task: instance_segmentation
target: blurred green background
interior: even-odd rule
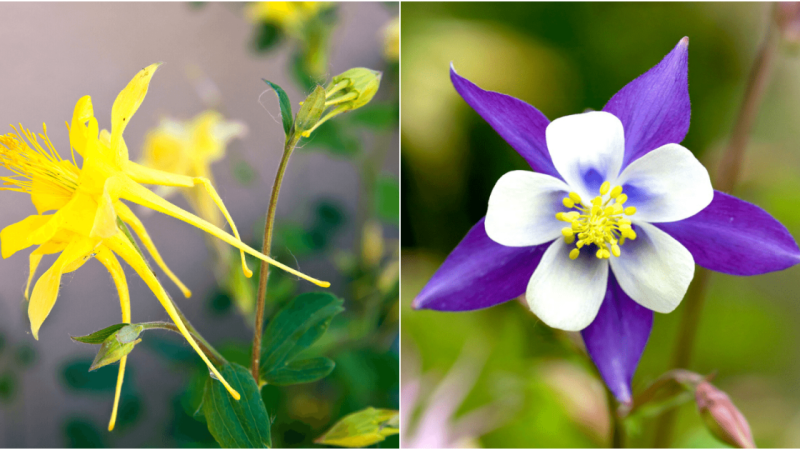
[[[422,395],[403,405],[405,415],[418,420],[437,399],[428,395],[461,355],[478,375],[474,388],[468,377],[453,381],[461,369],[450,370],[446,384],[468,392],[464,402],[441,410],[452,429],[446,439],[453,445],[496,447],[571,447],[608,446],[609,424],[605,393],[591,363],[580,350],[580,335],[553,331],[538,320],[523,303],[514,301],[482,311],[454,313],[411,310],[410,302],[473,224],[483,216],[492,187],[504,172],[530,168],[457,94],[449,82],[448,67],[451,61],[460,73],[483,88],[509,94],[532,104],[551,119],[601,107],[616,91],[660,61],[684,36],[689,36],[689,87],[692,104],[692,124],[684,143],[713,173],[742,98],[747,74],[769,20],[770,5],[749,3],[407,3],[402,5],[402,53],[401,210],[403,386],[418,382]],[[795,325],[800,319],[800,267],[782,272],[747,278],[713,274],[690,369],[702,373],[717,372],[715,384],[728,393],[750,422],[757,445],[764,447],[800,447],[800,329]],[[743,175],[734,195],[762,206],[800,238],[800,56],[790,48],[782,48],[746,154]],[[635,393],[668,369],[682,306],[671,315],[656,314],[654,328],[633,383]],[[704,428],[693,402],[680,406],[674,446],[723,447]],[[655,420],[640,416],[626,423],[630,446],[651,446]],[[488,407],[498,407],[502,417],[486,428],[464,426]],[[417,420],[403,422],[404,442],[419,442]]]

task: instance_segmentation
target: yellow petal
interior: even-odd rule
[[[69,244],[56,261],[40,278],[34,287],[29,304],[28,313],[34,338],[38,340],[38,332],[43,322],[49,314],[56,301],[58,294],[62,275],[66,266],[90,254],[94,248],[94,244],[91,240],[85,239],[80,239]]]
[[[53,216],[31,215],[19,222],[6,226],[0,233],[0,242],[2,257],[6,259],[18,251],[20,251],[34,244],[28,239],[32,233],[47,223]]]
[[[133,212],[123,202],[119,201],[115,203],[115,209],[120,219],[130,227],[139,238],[144,246],[152,256],[156,263],[181,290],[186,298],[191,297],[191,292],[169,268],[164,261],[143,224]]]
[[[127,149],[122,142],[122,134],[129,121],[141,104],[147,92],[150,81],[154,73],[161,63],[156,63],[142,69],[120,93],[117,97],[113,105],[111,119],[112,124],[111,133],[111,149],[116,158],[116,162],[119,166],[129,159]]]
[[[39,264],[44,255],[50,254],[59,253],[67,247],[68,243],[53,240],[45,243],[31,253],[29,257],[29,273],[24,294],[24,299],[29,300],[30,286]]]
[[[207,365],[209,369],[214,375],[225,387],[234,399],[239,400],[241,395],[232,388],[202,351],[183,323],[169,296],[152,271],[129,241],[120,235],[111,238],[106,241],[108,247],[129,264],[145,282],[155,295],[179,330],[187,341]]]
[[[283,264],[253,249],[243,242],[204,220],[168,202],[144,187],[132,181],[120,186],[120,197],[179,219],[205,231],[240,250],[245,252],[290,273],[321,287],[329,287],[330,283],[315,279]]]
[[[119,232],[116,220],[117,216],[109,193],[106,190],[100,197],[93,224],[89,237],[102,239],[110,237]],[[109,178],[109,183],[113,180]]]
[[[31,199],[39,214],[52,210],[57,210],[66,205],[74,194],[74,190],[70,189],[64,185],[59,183],[54,183],[39,177],[32,178],[31,195]],[[77,179],[80,173],[79,169],[70,161],[66,160],[62,160],[58,164],[67,170],[75,173]]]
[[[130,324],[131,318],[129,290],[124,272],[113,252],[105,247],[100,247],[97,252],[96,257],[106,268],[110,273],[117,288],[121,306],[122,316],[122,322]],[[112,412],[108,427],[108,431],[112,431],[115,426],[126,364],[127,356],[123,356],[120,360],[118,375]]]
[[[115,391],[115,395],[112,410],[112,412],[108,427],[108,432],[113,431],[116,422],[119,402],[120,398],[121,390],[124,378],[124,374],[127,360],[127,355],[121,358],[118,371],[118,377]]]
[[[91,97],[87,95],[79,99],[75,107],[71,124],[69,131],[70,142],[73,149],[83,156],[88,132],[86,124],[93,116],[93,109]]]

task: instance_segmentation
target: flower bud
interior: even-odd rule
[[[104,340],[89,370],[92,371],[104,366],[118,361],[132,351],[135,345],[142,341],[137,338],[145,327],[138,325],[128,325],[122,328]]]
[[[727,395],[707,381],[703,381],[697,385],[695,392],[696,401],[700,414],[709,430],[718,438],[731,446],[739,448],[756,448],[749,425],[745,417],[735,406]]]
[[[346,106],[348,110],[356,109],[365,105],[373,98],[379,87],[382,75],[381,72],[365,68],[354,68],[346,71],[341,74],[334,77],[326,90],[327,103]]]
[[[297,128],[303,137],[309,137],[311,132],[328,120],[337,115],[363,106],[370,102],[378,90],[382,76],[381,72],[365,68],[352,68],[332,78],[331,82],[325,90],[325,108],[333,106],[313,127],[304,129]]]

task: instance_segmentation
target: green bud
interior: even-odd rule
[[[109,364],[115,363],[132,351],[135,345],[142,341],[137,338],[144,328],[142,325],[134,324],[136,325],[126,325],[113,334],[107,337],[103,342],[89,370],[92,371]]]
[[[334,77],[324,92],[325,98],[324,107],[333,107],[310,128],[299,131],[303,137],[309,137],[312,131],[336,115],[359,108],[370,102],[378,90],[382,76],[381,72],[365,68],[352,68]]]
[[[343,106],[347,106],[348,110],[360,108],[370,102],[378,90],[382,76],[381,72],[365,68],[355,68],[347,70],[343,73],[332,78],[331,82],[326,91],[326,95],[328,98],[328,104],[339,104]]]

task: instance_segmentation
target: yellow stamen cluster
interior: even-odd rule
[[[620,247],[627,239],[636,240],[636,233],[631,226],[631,221],[623,216],[635,215],[636,207],[623,207],[628,195],[622,193],[622,186],[617,186],[611,189],[610,183],[606,180],[601,186],[599,190],[600,195],[594,198],[590,204],[584,204],[578,194],[573,192],[563,199],[563,205],[567,208],[574,209],[578,211],[560,212],[556,214],[556,219],[569,223],[571,225],[562,229],[562,234],[567,244],[572,244],[577,239],[576,248],[571,251],[569,255],[572,260],[576,259],[580,253],[580,249],[589,244],[595,244],[598,248],[596,256],[601,259],[608,259],[612,254],[618,258],[621,252]]]
[[[79,173],[74,161],[67,161],[62,159],[48,138],[45,125],[43,134],[38,134],[45,144],[43,148],[35,135],[20,125],[21,132],[14,128],[15,132],[0,136],[0,165],[15,175],[0,177],[0,190],[5,190],[31,193],[35,183],[38,190],[55,193],[61,192],[68,196],[77,188]]]

